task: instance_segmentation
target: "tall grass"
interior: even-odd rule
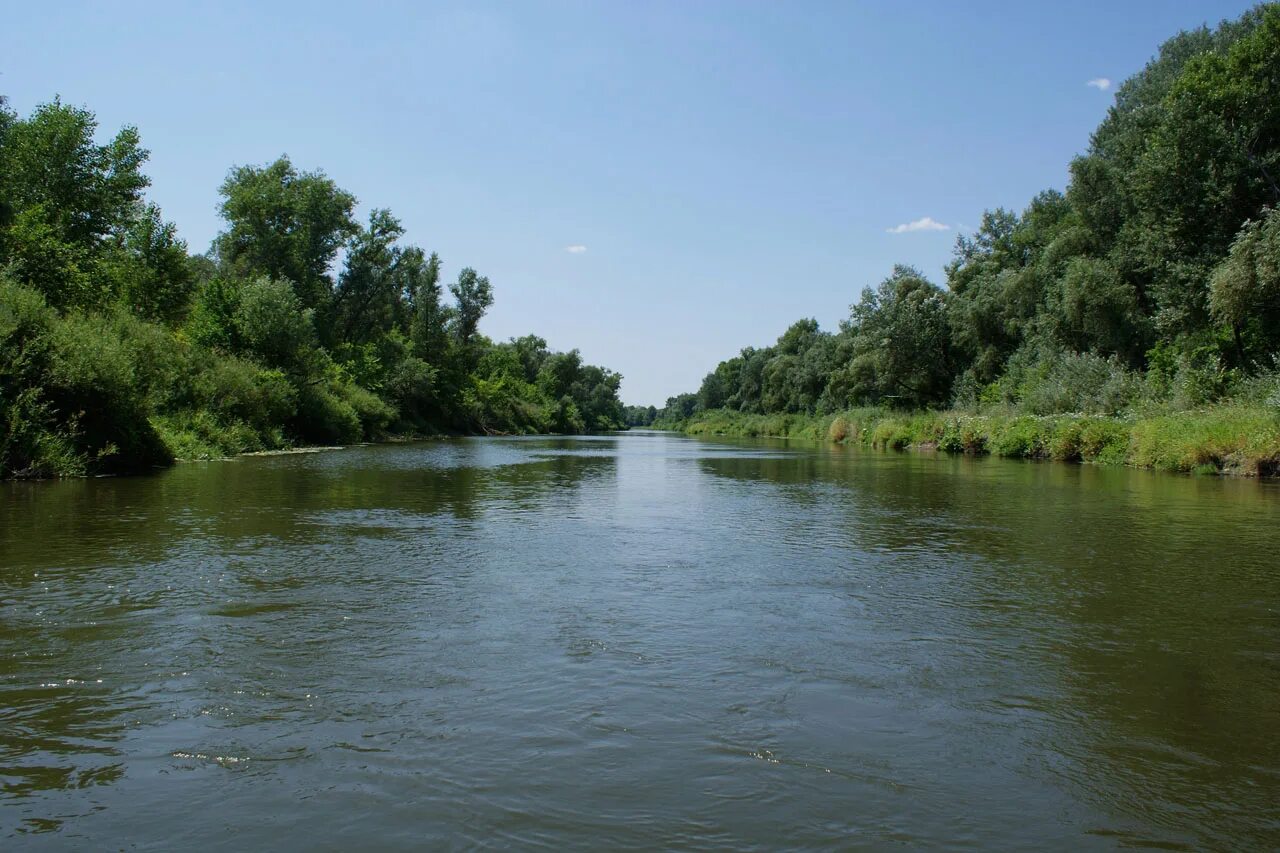
[[[699,413],[682,426],[688,434],[794,438],[892,450],[909,449],[1107,464],[1121,464],[1175,471],[1216,472],[1266,476],[1280,474],[1280,409],[1256,403],[1232,403],[1191,411],[1145,416],[1123,415],[1111,416],[1076,414],[1037,415],[1012,412],[978,414],[956,411],[897,412],[866,407],[828,416],[750,414],[721,410]]]

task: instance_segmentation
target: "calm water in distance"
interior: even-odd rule
[[[0,841],[2,849],[311,850],[462,848],[649,849],[1275,849],[1280,840],[1280,484],[1093,467],[891,454],[783,443],[699,441],[665,433],[571,439],[462,439],[179,466],[151,477],[0,485]]]

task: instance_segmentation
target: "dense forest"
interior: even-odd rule
[[[1115,101],[1084,153],[1071,163],[1067,191],[1044,190],[1022,211],[990,210],[975,233],[958,239],[943,288],[912,267],[899,265],[878,286],[866,289],[836,332],[822,330],[812,318],[793,323],[772,346],[745,349],[708,373],[697,392],[670,398],[663,410],[627,409],[632,425],[714,424],[729,432],[752,420],[741,415],[828,415],[860,407],[1047,416],[1066,414],[1137,418],[1227,404],[1252,406],[1260,418],[1280,416],[1280,78],[1280,6],[1269,3],[1217,28],[1181,33],[1166,42],[1145,68],[1118,88]]]
[[[498,344],[479,333],[479,323],[495,297],[489,279],[466,267],[452,284],[442,284],[440,257],[403,242],[404,228],[388,209],[375,209],[358,222],[355,197],[320,172],[299,171],[285,156],[270,165],[234,167],[219,190],[225,227],[206,254],[192,254],[154,204],[145,200],[147,152],[131,126],[99,145],[94,114],[55,99],[20,119],[0,98],[0,477],[33,477],[140,470],[181,458],[204,458],[304,444],[348,443],[396,434],[594,432],[623,426],[618,373],[584,363],[577,351],[553,352],[534,334]]]

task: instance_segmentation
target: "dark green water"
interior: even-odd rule
[[[955,849],[1276,848],[1280,835],[1280,486],[1065,465],[887,455],[771,443],[713,443],[654,433],[592,439],[472,439],[182,466],[152,477],[0,486],[0,847],[7,849],[408,849],[465,847],[777,849],[919,847]]]

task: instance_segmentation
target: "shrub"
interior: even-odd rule
[[[346,383],[339,386],[337,390],[339,396],[355,412],[360,424],[360,436],[366,440],[373,440],[382,437],[390,423],[396,418],[396,411],[378,396],[372,392],[353,383]]]
[[[296,369],[302,367],[316,344],[311,311],[305,310],[289,282],[260,278],[242,285],[233,317],[234,327],[243,350],[254,358],[269,366]]]
[[[197,408],[217,413],[224,421],[241,421],[264,433],[289,421],[296,412],[298,392],[281,371],[264,369],[254,363],[233,357],[210,357],[192,379],[194,400]]]
[[[996,454],[1004,457],[1037,458],[1047,455],[1049,443],[1049,436],[1044,422],[1034,417],[1023,416],[1004,423],[993,438],[992,448]]]
[[[65,475],[83,473],[84,462],[67,433],[58,429],[43,387],[51,356],[51,331],[58,318],[39,292],[0,276],[0,477]]]
[[[292,431],[304,441],[319,444],[347,444],[361,441],[363,429],[359,414],[351,404],[334,393],[325,384],[305,385],[299,392],[297,411],[292,424]]]

